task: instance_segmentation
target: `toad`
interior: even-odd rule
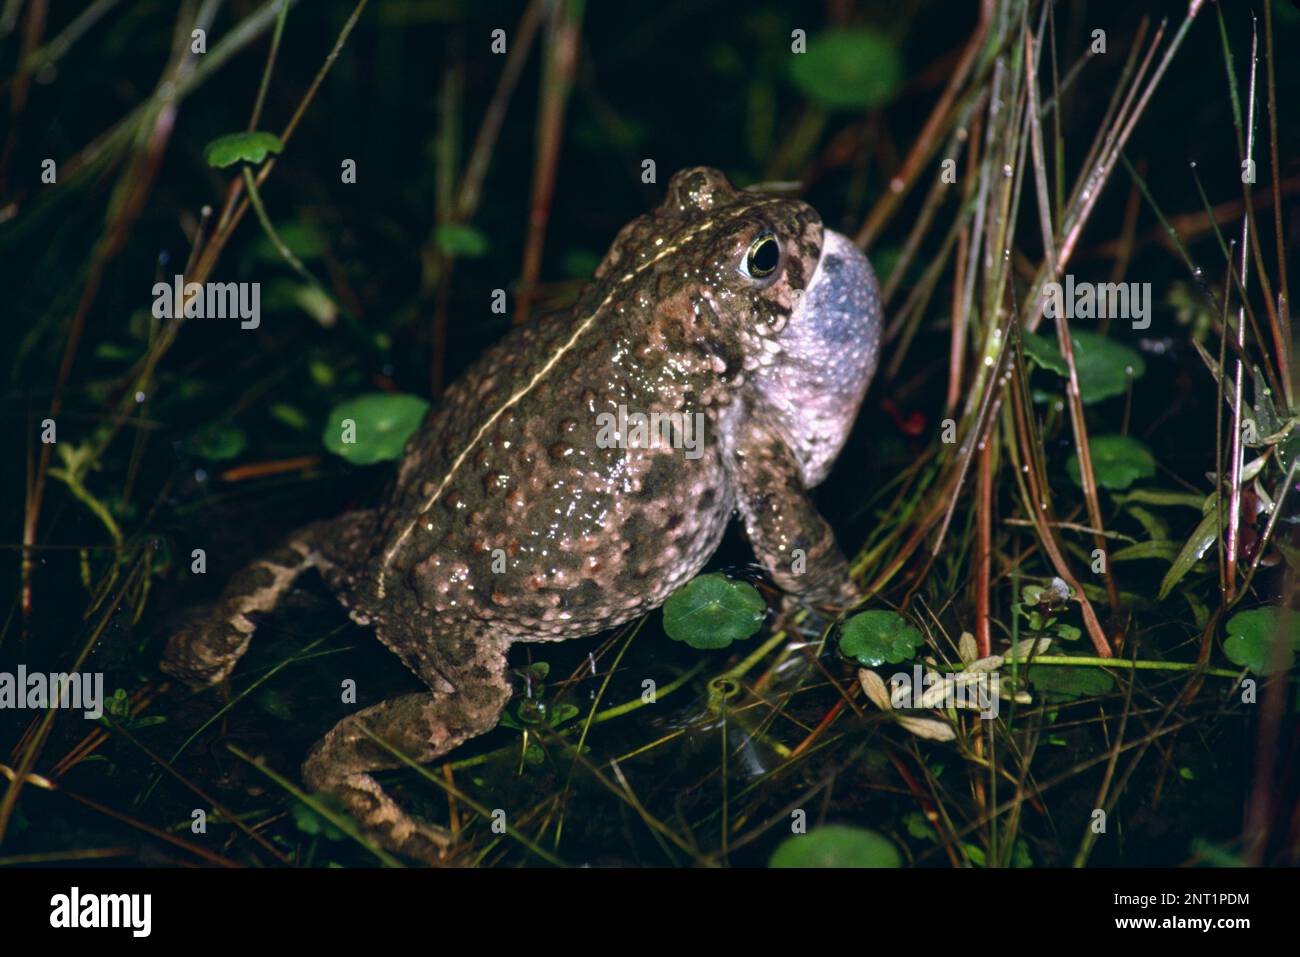
[[[184,627],[167,644],[162,669],[196,688],[225,680],[249,645],[256,613],[269,611],[303,571],[316,568],[357,622],[369,627],[428,687],[366,708],[341,721],[313,747],[302,768],[307,787],[335,797],[382,846],[419,859],[436,861],[449,840],[444,831],[407,813],[380,787],[373,772],[403,765],[378,739],[417,762],[429,762],[494,727],[511,694],[506,655],[514,643],[577,639],[626,622],[659,606],[706,564],[737,513],[756,556],[778,586],[799,603],[843,609],[858,601],[845,559],[808,494],[828,473],[847,436],[876,365],[881,335],[881,301],[871,266],[849,239],[825,227],[812,207],[795,199],[737,190],[717,170],[701,167],[677,172],[660,207],[624,226],[572,309],[514,328],[453,383],[407,444],[392,490],[381,507],[313,523],[234,576],[212,616]],[[658,428],[629,427],[652,416]]]

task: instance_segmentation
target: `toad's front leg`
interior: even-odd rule
[[[434,690],[389,699],[341,720],[313,747],[303,766],[303,778],[309,789],[336,797],[368,836],[388,850],[429,863],[439,863],[450,839],[446,831],[409,815],[398,806],[373,777],[375,771],[403,767],[406,763],[394,751],[419,764],[431,762],[465,741],[494,728],[511,693],[505,665],[508,643],[485,632],[472,637],[473,659],[450,665],[444,656],[422,660],[418,654],[408,661]]]
[[[858,603],[862,596],[851,579],[847,563],[828,524],[817,511],[802,480],[798,460],[778,432],[758,415],[747,415],[733,440],[726,460],[747,534],[757,558],[782,589],[804,603],[846,609]]]

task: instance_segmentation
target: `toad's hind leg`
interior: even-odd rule
[[[313,747],[303,766],[303,779],[310,789],[336,797],[370,837],[388,850],[429,863],[439,862],[450,838],[444,830],[410,816],[398,806],[373,777],[372,772],[406,766],[395,751],[414,763],[429,763],[469,739],[494,728],[511,692],[506,670],[507,642],[484,631],[471,636],[473,661],[450,666],[442,656],[438,662],[411,663],[431,687],[441,690],[398,696],[365,709],[340,721]]]
[[[207,687],[224,680],[247,650],[256,627],[252,614],[271,611],[303,572],[316,567],[328,580],[337,577],[339,564],[363,538],[373,521],[373,512],[357,512],[307,525],[288,536],[278,547],[241,569],[231,578],[215,608],[185,624],[168,640],[160,667],[164,672],[195,688]]]

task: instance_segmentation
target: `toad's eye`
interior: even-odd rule
[[[761,279],[771,275],[776,269],[780,260],[780,246],[774,234],[769,231],[765,231],[756,238],[747,251],[742,267],[742,272],[750,278]]]

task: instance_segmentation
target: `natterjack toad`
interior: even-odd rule
[[[857,599],[842,552],[806,493],[826,476],[848,433],[876,364],[882,328],[878,287],[867,259],[802,201],[735,190],[717,170],[695,167],[673,176],[663,205],[623,228],[573,309],[514,329],[455,382],[409,442],[393,490],[382,507],[312,524],[231,580],[215,617],[182,630],[168,643],[163,669],[195,687],[224,680],[246,649],[255,627],[250,615],[269,610],[302,571],[316,567],[347,608],[427,684],[429,691],[392,698],[342,720],[313,748],[302,769],[308,787],[335,796],[376,840],[401,853],[434,860],[447,840],[440,830],[405,814],[379,786],[371,772],[402,765],[374,736],[423,763],[494,727],[512,692],[505,662],[511,644],[585,637],[653,610],[705,565],[737,510],[756,555],[778,585],[799,601],[844,608]]]

